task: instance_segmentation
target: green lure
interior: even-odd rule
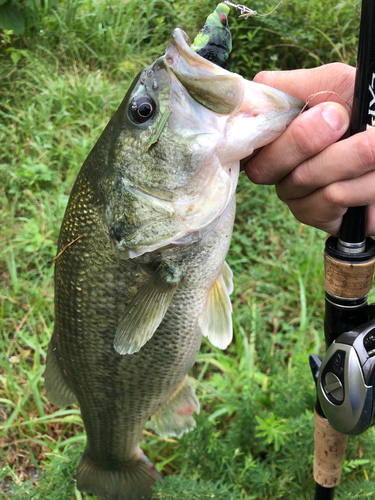
[[[232,48],[232,40],[227,17],[230,10],[229,6],[223,3],[220,3],[212,14],[209,15],[204,26],[200,32],[199,32],[191,46],[192,50],[193,50],[206,59],[224,68],[226,67],[227,61]]]

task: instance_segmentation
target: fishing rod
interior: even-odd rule
[[[324,255],[325,271],[325,310],[324,327],[327,350],[323,361],[316,355],[310,355],[310,365],[317,388],[317,399],[314,415],[314,478],[316,483],[315,500],[333,500],[335,487],[340,482],[342,465],[348,436],[361,434],[374,423],[375,361],[375,305],[367,304],[367,297],[371,288],[375,262],[375,241],[365,237],[367,206],[349,208],[344,216],[338,238],[329,237],[326,242]],[[375,126],[375,29],[375,0],[362,0],[362,5],[356,75],[352,115],[350,125],[350,135],[365,131],[368,127]]]

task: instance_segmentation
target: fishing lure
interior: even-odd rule
[[[206,59],[224,68],[226,67],[228,58],[232,48],[232,40],[227,17],[230,11],[229,6],[224,3],[219,3],[214,12],[208,16],[206,22],[201,30],[195,38],[191,46],[191,49]]]
[[[240,11],[240,17],[245,18],[258,16],[263,17],[273,13],[284,0],[281,0],[273,10],[266,14],[259,14],[258,12],[240,4],[235,4],[227,0],[218,4],[214,12],[209,15],[203,27],[194,40],[191,46],[191,49],[206,59],[226,69],[226,67],[229,55],[232,49],[232,43],[231,34],[229,29],[228,16],[231,6]]]

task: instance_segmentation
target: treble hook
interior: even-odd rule
[[[241,14],[240,17],[254,17],[258,15],[259,14],[255,11],[243,5],[238,4],[234,4],[231,2],[227,0],[224,0],[224,3],[239,10],[240,10]]]
[[[241,13],[239,17],[244,18],[259,16],[259,17],[263,17],[267,16],[271,14],[278,8],[281,3],[283,3],[283,0],[280,0],[279,2],[273,10],[266,14],[260,14],[256,11],[251,9],[246,6],[239,4],[234,4],[228,0],[224,0],[224,3],[239,10],[240,10]]]

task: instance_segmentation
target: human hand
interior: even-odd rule
[[[348,130],[350,108],[344,102],[352,104],[356,69],[338,62],[312,69],[274,72],[262,72],[255,76],[254,81],[274,87],[306,102],[312,94],[322,91],[333,91],[346,101],[333,94],[324,93],[317,96],[312,100],[307,111],[297,117],[282,135],[275,141],[262,149],[254,156],[244,162],[244,168],[250,180],[257,184],[276,184],[276,190],[280,199],[285,202],[298,220],[337,236],[341,225],[342,218],[348,207],[368,205],[366,235],[375,235],[375,130],[368,130],[337,142]]]

